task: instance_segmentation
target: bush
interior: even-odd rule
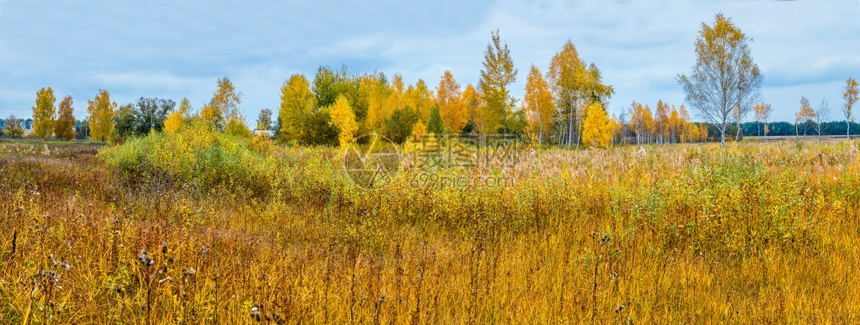
[[[131,138],[122,145],[112,147],[101,152],[100,156],[110,166],[115,168],[126,180],[139,181],[165,180],[174,183],[185,183],[208,188],[224,186],[234,189],[252,190],[257,193],[268,190],[268,170],[274,161],[271,157],[253,150],[248,139],[216,131],[200,122],[195,122],[175,133],[167,133],[155,132],[145,137]]]

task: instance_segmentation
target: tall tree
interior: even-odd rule
[[[391,91],[388,85],[386,77],[381,73],[375,73],[373,74],[367,74],[361,77],[359,83],[360,94],[364,99],[364,104],[366,107],[365,126],[370,130],[377,130],[381,129],[386,119],[390,117],[386,103]]]
[[[405,93],[405,106],[410,106],[417,110],[421,115],[423,121],[428,121],[430,116],[430,112],[433,106],[436,105],[433,93],[422,79],[419,79],[413,88],[410,84]]]
[[[343,95],[339,95],[335,103],[327,108],[331,117],[331,125],[335,126],[339,131],[338,136],[339,143],[342,150],[346,148],[348,144],[354,140],[358,129],[358,125],[355,119],[356,117],[350,106],[348,99]]]
[[[713,26],[703,23],[696,45],[697,61],[690,76],[678,75],[678,81],[686,94],[686,100],[701,116],[717,126],[720,133],[721,145],[725,145],[725,134],[733,108],[739,108],[741,118],[752,108],[751,104],[757,100],[763,77],[758,67],[753,61],[748,44],[751,40],[727,18],[721,14],[717,14]]]
[[[667,142],[669,126],[670,123],[669,118],[670,111],[669,110],[669,105],[661,101],[659,99],[655,110],[656,134],[657,140],[659,143],[663,143]]]
[[[385,110],[389,115],[394,113],[397,110],[404,108],[405,104],[405,91],[403,79],[400,74],[395,74],[392,78],[390,84],[390,94],[387,98],[385,104],[386,108]]]
[[[66,96],[60,103],[58,107],[58,117],[54,124],[54,134],[57,139],[66,140],[70,140],[75,137],[75,133],[74,129],[76,122],[74,115],[73,101],[71,96]]]
[[[532,65],[527,80],[524,98],[522,104],[532,130],[537,133],[537,138],[539,143],[543,143],[545,134],[551,133],[553,129],[554,110],[555,106],[552,95],[547,84],[539,70],[536,66]]]
[[[478,130],[483,133],[494,133],[505,127],[504,123],[507,114],[514,105],[514,100],[509,94],[508,85],[515,82],[517,71],[514,67],[507,44],[502,47],[498,29],[491,34],[492,41],[486,48],[479,86],[484,104],[481,114],[481,124]]]
[[[164,125],[169,113],[173,111],[176,105],[175,101],[168,99],[150,98],[140,97],[135,106],[135,128],[136,134],[145,135],[151,132],[151,130],[160,131],[164,130]]]
[[[443,123],[438,106],[434,105],[431,109],[430,116],[427,123],[427,132],[436,134],[440,134],[444,133],[444,127]]]
[[[114,115],[114,126],[112,136],[116,140],[123,140],[136,134],[137,130],[136,126],[137,126],[136,114],[135,109],[133,104],[127,104],[123,105],[120,105]]]
[[[114,129],[113,118],[117,107],[116,103],[111,101],[109,92],[105,90],[99,90],[99,94],[92,100],[88,100],[88,106],[90,134],[93,140],[103,142],[109,139]]]
[[[33,115],[33,126],[34,134],[38,137],[44,139],[51,138],[53,131],[53,124],[56,117],[55,106],[54,106],[56,99],[51,87],[42,88],[37,92],[36,105],[32,107]]]
[[[301,136],[302,130],[313,125],[326,125],[329,123],[305,123],[310,113],[316,109],[317,103],[317,97],[311,90],[309,81],[302,74],[294,74],[285,82],[281,89],[281,102],[279,112],[280,127],[279,132],[279,137],[283,140],[287,141],[296,140]]]
[[[558,115],[560,119],[561,130],[561,135],[559,138],[559,145],[565,145],[570,146],[574,143],[575,139],[574,135],[578,129],[577,125],[578,121],[578,109],[581,104],[583,95],[581,91],[581,86],[583,82],[583,72],[585,68],[573,43],[569,39],[564,45],[562,51],[553,56],[547,75],[548,80],[551,85],[555,100],[558,107]]]
[[[595,101],[603,102],[614,94],[614,89],[610,86],[603,83],[600,71],[594,64],[588,66],[580,59],[575,47],[569,39],[563,47],[562,51],[558,53],[552,58],[547,76],[553,92],[558,111],[560,134],[557,144],[570,146],[580,144],[581,128],[581,108]]]
[[[468,84],[463,92],[461,96],[461,100],[464,104],[467,114],[469,123],[473,126],[480,124],[479,122],[481,107],[482,107],[481,96],[477,91],[473,85]],[[469,130],[470,133],[473,130]]]
[[[643,109],[642,105],[633,101],[629,109],[630,120],[629,127],[636,135],[637,145],[642,145],[642,137],[645,131],[645,121]]]
[[[772,107],[771,104],[766,104],[762,102],[754,106],[754,110],[757,121],[764,124],[764,131],[762,135],[767,136],[768,127],[767,123],[768,123],[769,116],[772,111]]]
[[[461,99],[462,96],[460,86],[456,81],[450,71],[445,70],[436,91],[436,100],[439,108],[439,112],[445,128],[453,133],[460,133],[466,124],[468,118],[465,104]]]
[[[272,110],[266,108],[261,111],[257,120],[257,124],[256,126],[257,130],[263,130],[267,131],[272,129],[272,123],[273,125],[272,116]]]
[[[822,128],[825,121],[829,118],[830,110],[829,105],[826,99],[823,99],[819,106],[814,110],[815,116],[815,128],[818,136],[819,142],[822,134]]]
[[[205,106],[201,111],[201,118],[215,128],[219,130],[223,129],[230,118],[236,118],[239,114],[238,107],[242,102],[242,92],[236,92],[235,87],[228,77],[217,79],[217,87],[213,94],[210,104]]]
[[[845,92],[844,90],[843,97],[845,100],[845,105],[843,109],[843,113],[846,118],[847,134],[847,138],[851,139],[850,138],[850,123],[853,122],[852,114],[852,110],[853,106],[858,100],[858,95],[860,95],[860,89],[858,89],[858,82],[850,76],[846,83]]]
[[[815,112],[811,106],[808,100],[804,97],[802,97],[801,102],[801,106],[800,110],[796,114],[796,119],[795,123],[796,129],[796,136],[799,136],[799,128],[798,126],[800,122],[804,122],[805,126],[805,130],[804,134],[806,135],[806,131],[808,127],[808,123],[813,121],[811,120],[816,117]]]

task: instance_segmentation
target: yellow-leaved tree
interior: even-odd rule
[[[51,86],[46,88],[41,88],[37,93],[36,106],[32,107],[33,115],[33,126],[34,134],[38,137],[44,139],[50,138],[53,132],[53,125],[55,117],[55,109],[54,104],[56,100]]]
[[[365,119],[366,127],[370,130],[380,130],[390,114],[387,110],[386,103],[390,90],[383,75],[374,73],[375,74],[367,74],[361,77],[359,83],[359,92],[365,96],[367,104],[367,113]]]
[[[338,137],[341,149],[345,149],[355,138],[358,127],[353,110],[350,106],[348,99],[344,95],[339,95],[336,100],[335,103],[328,107],[327,108],[331,117],[330,124],[336,127],[339,131]]]
[[[471,121],[473,128],[473,133],[475,128],[480,124],[479,118],[482,105],[481,97],[473,85],[468,84],[465,88],[462,94],[461,99],[465,108],[468,120]]]
[[[760,132],[760,134],[766,136],[768,131],[768,127],[767,123],[769,118],[769,116],[772,110],[772,106],[770,104],[760,103],[753,107],[755,115],[757,121],[764,124],[763,133]]]
[[[801,102],[801,106],[800,110],[796,114],[796,136],[799,136],[799,129],[798,127],[799,123],[804,122],[804,123],[809,122],[816,117],[816,114],[809,102],[805,97],[802,97]],[[805,130],[804,134],[806,135],[807,128],[805,126]]]
[[[55,137],[62,140],[70,140],[75,137],[75,133],[74,129],[76,122],[74,115],[73,101],[71,96],[66,96],[60,103],[58,107],[58,117],[54,124],[54,128],[53,132]]]
[[[435,104],[432,93],[423,80],[419,79],[415,86],[410,85],[404,93],[405,105],[414,108],[420,113],[421,119],[425,122],[429,120],[431,109]]]
[[[860,89],[858,89],[858,82],[850,76],[846,82],[845,90],[843,94],[843,98],[845,99],[845,105],[843,109],[843,113],[846,118],[847,136],[850,140],[850,124],[853,120],[852,115],[852,110],[853,106],[858,100],[860,96]]]
[[[600,102],[595,101],[586,107],[584,119],[582,125],[582,138],[583,142],[586,146],[602,148],[608,148],[611,143],[613,131],[613,127],[605,110]]]
[[[439,110],[445,129],[453,133],[461,133],[467,122],[467,113],[465,105],[461,100],[461,91],[460,86],[456,81],[450,71],[446,70],[443,74],[436,92],[436,100],[439,107]]]
[[[178,110],[171,112],[168,116],[165,122],[164,130],[169,133],[174,133],[181,129],[183,125],[190,117],[191,104],[187,98],[183,98],[179,106]]]
[[[278,136],[280,141],[288,141],[297,139],[301,134],[302,127],[306,125],[305,118],[317,105],[317,101],[315,96],[311,89],[310,84],[306,77],[300,74],[294,74],[284,83],[281,89],[281,102],[279,112],[280,127]]]
[[[388,116],[392,115],[394,111],[398,110],[404,107],[405,103],[405,92],[403,79],[400,74],[395,74],[392,78],[390,84],[390,93],[385,102],[385,108],[384,112]]]
[[[109,139],[114,129],[113,118],[116,111],[117,105],[115,102],[111,102],[109,92],[105,90],[99,90],[99,94],[92,100],[88,101],[89,124],[91,136],[93,140],[103,142]]]
[[[525,96],[522,103],[529,124],[529,128],[532,133],[537,133],[537,138],[539,143],[543,143],[545,134],[552,133],[555,107],[552,95],[547,84],[538,68],[534,65],[532,65],[527,79]]]
[[[228,77],[217,79],[217,88],[209,105],[204,106],[200,113],[201,118],[216,129],[220,130],[225,127],[228,119],[238,115],[238,106],[241,102],[242,93],[236,91],[234,86]]]

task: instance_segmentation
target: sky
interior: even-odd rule
[[[298,72],[312,79],[319,66],[346,67],[353,73],[379,71],[390,75],[400,73],[409,84],[422,79],[434,88],[445,70],[450,70],[461,85],[478,83],[485,49],[491,40],[491,32],[498,29],[519,72],[510,94],[522,99],[528,70],[533,63],[545,73],[553,55],[570,39],[585,62],[596,64],[616,93],[610,100],[609,113],[618,115],[635,101],[655,107],[658,99],[676,106],[684,104],[684,95],[676,81],[677,74],[689,74],[695,62],[694,44],[703,23],[712,24],[717,13],[725,14],[752,39],[751,51],[764,76],[760,99],[774,106],[771,120],[792,121],[802,95],[816,106],[826,99],[831,110],[830,119],[841,120],[844,101],[841,96],[847,77],[860,78],[860,0],[739,1],[703,0],[485,1],[462,0],[424,1],[276,1],[100,0],[80,1],[0,0],[0,116],[31,116],[38,89],[52,86],[58,103],[66,94],[73,97],[76,118],[86,118],[87,100],[94,98],[100,88],[107,90],[118,104],[132,103],[141,97],[169,98],[177,102],[186,96],[197,110],[210,100],[218,78],[227,76],[243,94],[241,109],[251,125],[263,107],[278,111],[280,88],[289,76]]]

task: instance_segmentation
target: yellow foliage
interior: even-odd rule
[[[525,96],[523,100],[523,108],[526,113],[526,117],[529,123],[529,128],[532,134],[537,134],[538,143],[543,143],[544,135],[552,133],[555,108],[555,104],[551,93],[539,70],[536,66],[532,65],[527,79]]]
[[[613,131],[613,126],[603,106],[598,102],[594,102],[587,106],[585,112],[585,116],[582,125],[582,140],[585,145],[593,147],[604,148],[608,148],[611,143]]]
[[[461,102],[463,102],[467,115],[469,121],[476,125],[480,123],[479,119],[482,106],[481,96],[477,91],[473,85],[468,84],[463,92],[461,96]]]
[[[167,119],[165,120],[165,124],[164,128],[165,132],[174,133],[180,130],[184,125],[190,118],[190,112],[192,108],[190,102],[187,98],[183,98],[177,110],[169,113]]]
[[[311,90],[309,81],[302,74],[294,74],[285,82],[281,89],[281,102],[279,112],[279,116],[281,120],[281,124],[279,132],[282,138],[288,140],[294,140],[299,134],[303,122],[304,124],[304,116],[312,111],[317,106],[316,99]]]
[[[331,118],[330,124],[336,127],[339,131],[338,137],[341,149],[345,149],[354,139],[358,130],[358,126],[355,119],[355,115],[351,107],[347,98],[343,95],[339,95],[336,101],[330,106],[326,108],[329,111]]]
[[[439,110],[445,129],[453,133],[460,133],[467,122],[468,114],[465,104],[461,100],[461,95],[460,86],[456,81],[450,71],[446,70],[443,75],[437,88],[436,95],[436,101],[439,106]]]
[[[165,121],[164,128],[165,132],[174,133],[181,129],[183,125],[183,120],[182,115],[180,111],[174,111],[170,113]]]
[[[242,117],[234,117],[229,119],[229,120],[225,127],[224,131],[225,133],[243,138],[249,138],[253,137],[253,133],[248,127]]]
[[[429,120],[430,112],[432,107],[435,103],[434,96],[423,80],[419,79],[415,86],[410,85],[407,89],[404,94],[405,105],[414,108],[420,113],[421,119],[425,122]]]
[[[418,142],[422,140],[423,136],[427,133],[425,125],[421,121],[417,121],[412,127],[412,138],[414,142]]]
[[[113,118],[116,111],[117,105],[115,102],[111,102],[109,92],[105,90],[99,90],[99,94],[92,100],[88,101],[89,124],[91,137],[95,141],[99,141],[103,142],[109,139],[114,129],[114,123]]]
[[[71,96],[66,96],[58,106],[58,115],[57,119],[54,123],[54,134],[57,139],[66,140],[72,140],[75,136],[74,128],[76,124],[76,120],[74,116],[74,110],[72,106],[73,102]]]
[[[33,131],[36,137],[44,139],[51,138],[53,131],[53,125],[56,114],[54,104],[56,100],[51,86],[46,88],[41,88],[37,93],[36,106],[32,107],[33,115]]]

